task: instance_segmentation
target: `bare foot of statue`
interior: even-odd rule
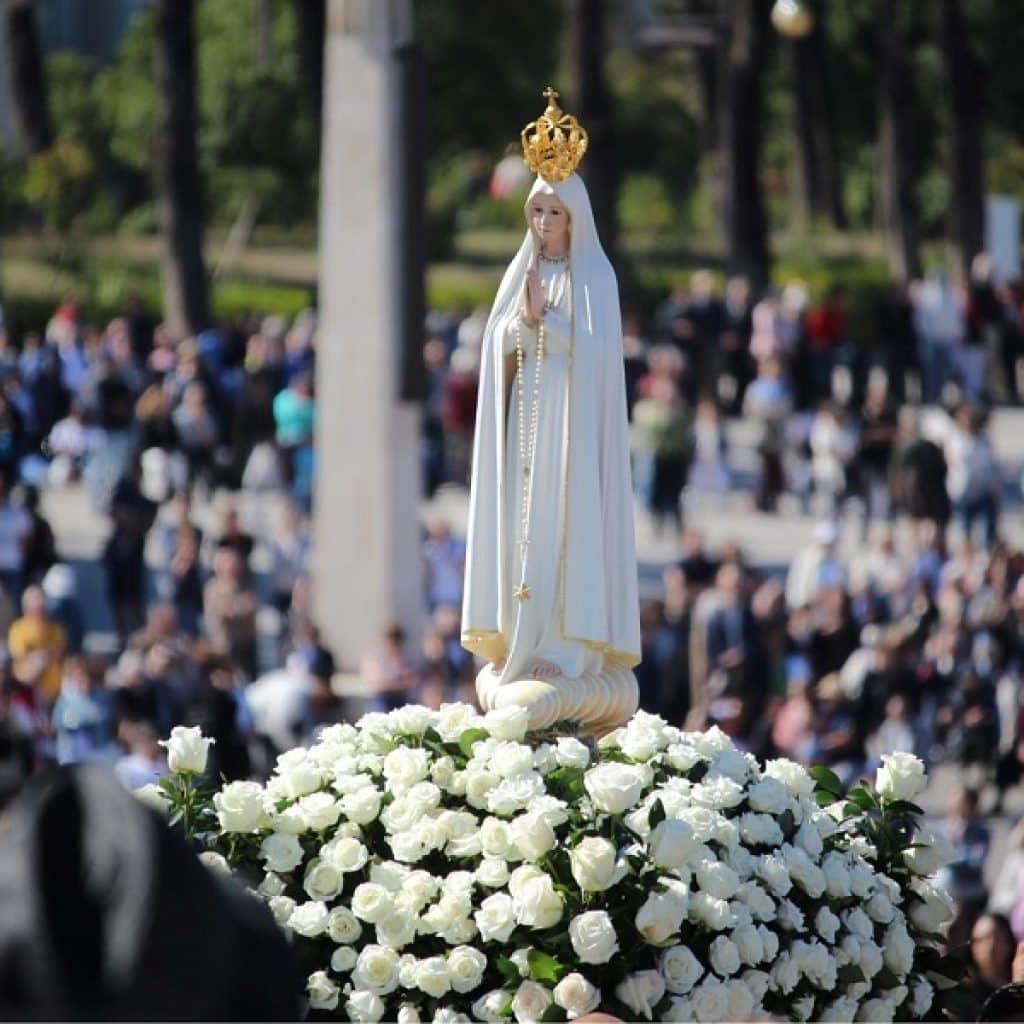
[[[549,661],[543,660],[538,660],[533,664],[530,674],[533,679],[542,680],[556,678],[562,674],[561,669],[555,664]]]

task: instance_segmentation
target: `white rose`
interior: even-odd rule
[[[912,872],[921,876],[932,876],[953,858],[953,849],[947,837],[928,829],[922,828],[914,836],[912,846],[904,851],[903,859]]]
[[[738,750],[734,748],[729,748],[719,752],[709,766],[708,777],[722,776],[738,783],[746,782],[751,770],[751,766],[746,757]]]
[[[338,1005],[340,994],[340,987],[332,981],[326,971],[317,971],[308,977],[306,988],[312,1010],[333,1011]]]
[[[679,932],[683,920],[687,912],[688,901],[683,893],[670,890],[663,892],[651,892],[635,916],[635,927],[650,945],[660,945]]]
[[[381,806],[381,793],[375,788],[371,786],[364,786],[343,796],[341,803],[341,811],[348,820],[358,825],[363,826],[374,822],[379,815]]]
[[[509,993],[502,989],[494,989],[482,996],[473,1003],[471,1010],[474,1019],[489,1024],[496,1024],[506,1019],[507,1013],[503,1012],[510,1003]]]
[[[735,943],[725,936],[719,936],[712,941],[709,952],[709,958],[712,969],[721,977],[725,978],[738,972],[741,966],[739,951]]]
[[[351,901],[351,908],[356,917],[366,922],[375,924],[391,913],[394,908],[394,903],[392,897],[384,887],[375,883],[362,883],[354,890]]]
[[[260,856],[264,859],[267,869],[276,872],[289,872],[293,870],[301,863],[304,856],[304,852],[297,836],[275,832],[269,835],[262,841],[260,849]]]
[[[434,711],[421,705],[409,704],[392,711],[389,715],[395,732],[403,733],[416,736],[422,736],[432,725],[436,715]]]
[[[224,856],[213,851],[204,851],[198,855],[198,860],[209,870],[215,874],[226,876],[232,876],[232,870],[228,862]]]
[[[444,996],[451,988],[451,977],[449,967],[445,958],[440,956],[432,956],[421,961],[416,965],[415,974],[415,983],[418,988],[435,999]]]
[[[396,1024],[421,1024],[421,1018],[418,1010],[414,1004],[408,1003],[403,1003],[399,1008],[396,1018]]]
[[[834,943],[837,931],[840,925],[840,919],[826,906],[822,906],[816,914],[814,921],[815,929],[820,936],[830,945]]]
[[[286,884],[279,876],[269,871],[264,877],[257,890],[258,894],[268,900],[281,895],[286,891]]]
[[[865,911],[872,920],[882,924],[888,924],[894,919],[896,911],[889,893],[878,889],[869,899],[865,907]]]
[[[760,970],[745,970],[739,978],[750,992],[756,1005],[761,1003],[769,988],[771,979],[767,972]]]
[[[706,843],[715,837],[721,817],[718,813],[708,808],[694,806],[685,808],[677,813],[676,817],[690,825],[694,832],[695,840],[700,843]]]
[[[513,897],[517,922],[522,925],[539,930],[551,927],[561,919],[563,912],[563,900],[554,888],[551,878],[545,875],[528,880]]]
[[[333,951],[330,963],[331,970],[339,974],[347,973],[351,971],[355,965],[358,959],[356,951],[350,946],[340,946]]]
[[[328,921],[328,911],[326,905],[320,901],[309,901],[295,907],[288,920],[288,926],[299,935],[308,938],[314,938],[325,933]]]
[[[689,898],[689,914],[691,919],[706,925],[710,930],[721,931],[732,927],[737,923],[728,901],[716,898],[705,892],[696,892]],[[648,941],[655,941],[649,938]]]
[[[816,825],[811,821],[805,821],[798,830],[794,838],[794,844],[814,860],[820,858],[823,852],[824,846],[821,836]]]
[[[531,862],[537,862],[556,845],[555,831],[545,819],[535,813],[527,813],[517,817],[510,822],[509,833],[512,841],[525,859]]]
[[[601,892],[611,887],[621,876],[617,862],[617,851],[612,843],[602,837],[590,836],[585,838],[570,851],[570,866],[573,877],[583,892]]]
[[[751,881],[743,884],[737,892],[737,898],[746,905],[755,919],[767,922],[775,920],[777,912],[775,903],[771,896],[756,882]]]
[[[329,936],[332,940],[340,945],[350,945],[358,940],[362,931],[361,925],[356,917],[347,907],[335,907],[330,911],[326,927]]]
[[[665,981],[657,970],[646,970],[629,974],[616,988],[615,993],[617,998],[637,1014],[648,1020],[653,1020],[654,1008],[664,995],[666,990]]]
[[[576,916],[569,925],[569,934],[573,949],[581,961],[588,964],[605,964],[619,951],[618,939],[610,916],[604,911],[589,911]]]
[[[134,796],[142,803],[164,816],[169,815],[171,808],[171,802],[166,793],[156,783],[148,783],[132,791]]]
[[[666,746],[662,728],[664,723],[658,725],[634,721],[618,732],[618,746],[627,756],[636,761],[647,762]]]
[[[371,864],[369,881],[381,886],[390,892],[396,894],[403,891],[413,873],[406,865],[390,861]],[[416,876],[425,875],[430,877],[428,872],[416,872]]]
[[[803,932],[806,926],[803,912],[793,903],[787,899],[783,899],[779,904],[777,918],[779,925],[785,930],[797,932]]]
[[[472,706],[462,703],[455,703],[442,705],[437,719],[435,728],[445,742],[457,742],[463,733],[469,729],[482,726],[483,720]]]
[[[785,843],[780,851],[780,855],[791,877],[807,894],[816,899],[826,891],[826,879],[824,873],[811,859],[803,849]]]
[[[506,893],[496,893],[484,899],[474,916],[474,919],[483,941],[506,942],[517,924],[514,905],[511,897]]]
[[[382,995],[392,992],[398,985],[398,974],[399,956],[394,950],[374,944],[366,945],[360,952],[351,979],[354,986]]]
[[[688,947],[681,945],[676,945],[664,951],[661,957],[660,969],[669,992],[678,995],[683,995],[689,992],[704,974],[704,967]]]
[[[729,899],[735,895],[740,885],[740,880],[736,872],[720,861],[703,861],[696,866],[695,875],[700,890],[719,899]]]
[[[799,967],[794,959],[787,953],[783,953],[774,961],[770,974],[772,988],[786,996],[795,989],[800,982],[801,974]]]
[[[313,858],[306,867],[303,883],[304,890],[312,900],[330,901],[340,894],[344,883],[343,875],[334,864],[324,861],[319,858]]]
[[[726,1020],[729,1015],[729,990],[728,986],[713,978],[708,978],[690,993],[689,998],[693,1015],[692,1020],[712,1022]]]
[[[747,845],[778,847],[783,843],[784,837],[781,829],[775,820],[770,815],[747,812],[741,815],[738,821],[738,825],[742,839]]]
[[[820,1018],[823,1024],[848,1024],[855,1019],[859,1006],[858,1001],[848,996],[841,996],[829,1002],[823,1010]]]
[[[288,927],[291,916],[296,906],[296,901],[290,897],[284,895],[280,895],[275,897],[271,897],[268,902],[268,906],[277,924],[283,928]]]
[[[415,913],[403,907],[397,907],[394,911],[385,917],[375,925],[376,938],[379,945],[395,950],[400,950],[414,941],[417,935],[419,921]]]
[[[274,831],[296,836],[301,835],[306,831],[306,823],[298,805],[294,804],[278,812],[272,812],[271,826]]]
[[[518,706],[511,706],[488,711],[483,717],[482,727],[488,731],[492,737],[499,740],[522,741],[526,734],[529,723],[529,711],[526,707]]]
[[[555,746],[555,756],[560,766],[578,769],[585,769],[590,763],[590,752],[586,745],[574,737],[560,737]]]
[[[518,742],[508,741],[499,741],[494,746],[489,758],[489,768],[504,779],[524,774],[532,770],[534,766],[534,752],[530,746]]]
[[[532,981],[522,981],[517,989],[512,1002],[512,1011],[516,1020],[522,1024],[540,1021],[554,1000],[551,992],[544,986]]]
[[[731,937],[736,946],[739,957],[743,964],[754,967],[765,959],[764,943],[758,930],[752,926],[746,927],[738,928],[731,933]]]
[[[887,999],[869,999],[862,1004],[856,1018],[857,1022],[888,1022],[892,1020],[894,1009]]]
[[[321,858],[325,861],[330,863],[344,874],[352,873],[361,870],[369,860],[369,853],[366,847],[357,839],[347,836],[342,836],[325,845],[321,851]]]
[[[611,814],[621,814],[633,807],[641,795],[645,785],[645,774],[638,766],[610,762],[597,765],[589,769],[584,776],[584,786],[597,808]]]
[[[895,753],[881,756],[882,764],[876,774],[876,788],[880,795],[888,799],[913,801],[924,789],[927,784],[923,762],[911,753]]]
[[[374,1024],[382,1019],[386,1011],[386,1007],[379,995],[368,990],[357,989],[351,992],[346,1000],[345,1009],[349,1020],[361,1024]]]
[[[912,993],[911,1012],[912,1016],[919,1019],[924,1018],[931,1008],[935,991],[933,985],[925,978],[916,979],[911,988]]]
[[[203,737],[200,727],[174,726],[171,731],[170,738],[158,743],[167,750],[168,768],[171,774],[191,773],[202,774],[206,769],[209,748],[215,741],[211,738]]]
[[[696,805],[719,810],[735,808],[744,800],[744,788],[732,779],[724,776],[713,778],[707,778],[701,783],[693,787],[691,794],[691,798]]]
[[[447,957],[451,980],[451,986],[454,991],[463,994],[471,991],[481,984],[487,965],[487,957],[480,951],[467,945],[460,945],[451,950]]]
[[[528,809],[536,798],[545,795],[545,784],[543,779],[537,772],[531,771],[501,780],[487,795],[486,806],[491,813],[507,817],[518,811]]]
[[[692,826],[685,821],[669,818],[662,821],[651,831],[648,841],[648,851],[653,863],[666,870],[676,870],[688,861],[698,846]]]
[[[850,869],[845,858],[840,854],[834,851],[826,854],[821,865],[825,877],[826,891],[829,897],[836,899],[846,898],[852,894]]]
[[[601,993],[588,979],[578,972],[572,972],[564,977],[554,988],[553,995],[555,1003],[565,1010],[567,1018],[571,1020],[596,1010],[600,1003]]]
[[[789,807],[790,799],[789,793],[784,785],[776,779],[769,777],[765,778],[751,786],[747,792],[748,804],[753,811],[776,815],[780,814]]]
[[[307,828],[316,832],[324,831],[337,823],[341,815],[342,808],[331,793],[321,791],[313,793],[303,797],[299,800],[298,806]]]
[[[785,896],[792,889],[792,882],[789,871],[785,862],[781,856],[776,854],[767,854],[759,857],[756,862],[755,871],[756,876],[766,883],[771,890],[778,896]]]
[[[871,921],[860,907],[854,907],[844,912],[842,916],[843,923],[848,931],[862,941],[872,939],[874,934],[874,928]]]
[[[726,985],[729,1005],[728,1012],[728,1018],[732,1021],[749,1021],[757,1001],[747,984],[741,979],[732,979]]]
[[[684,774],[688,772],[699,762],[703,759],[699,751],[690,744],[682,742],[675,742],[670,744],[665,753],[665,759],[669,765],[677,771]]]
[[[866,979],[870,980],[884,967],[884,956],[880,947],[874,942],[870,940],[861,942],[859,965]]]
[[[293,798],[297,798],[313,792],[320,788],[324,779],[323,769],[310,758],[306,749],[296,748],[279,755],[276,762],[276,772],[283,794]]]
[[[517,967],[520,977],[524,978],[528,977],[530,972],[529,963],[529,955],[533,947],[529,947],[516,950],[509,956],[510,961]]]
[[[883,942],[884,958],[885,965],[902,980],[912,969],[916,947],[907,930],[902,924],[894,924],[887,931]]]
[[[383,765],[383,775],[393,786],[409,788],[416,783],[428,777],[430,766],[430,754],[428,750],[421,748],[398,747],[386,755]]]
[[[222,830],[228,833],[251,833],[265,824],[266,818],[263,802],[263,789],[258,783],[246,781],[237,781],[225,785],[222,790],[214,794],[213,801]]]
[[[480,885],[493,889],[499,888],[507,883],[510,874],[507,862],[501,858],[491,857],[483,857],[474,874],[475,879]]]
[[[768,761],[765,766],[765,776],[775,779],[783,784],[790,792],[799,797],[812,797],[815,785],[814,780],[809,774],[804,767],[788,759],[781,758]]]

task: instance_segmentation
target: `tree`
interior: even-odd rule
[[[156,78],[159,101],[156,127],[157,171],[161,217],[166,246],[164,268],[165,316],[173,331],[195,333],[207,327],[210,320],[208,284],[202,251],[204,220],[197,145],[196,78],[196,49],[194,27],[194,0],[155,0]]]
[[[768,26],[768,0],[730,0],[723,57],[722,110],[719,121],[723,133],[722,146],[725,184],[724,203],[728,268],[730,273],[746,275],[755,289],[761,289],[770,280],[770,259],[760,178],[761,134],[760,96]]]
[[[295,0],[298,27],[297,31],[299,48],[300,70],[309,108],[314,117],[317,137],[319,137],[322,102],[324,53],[326,18],[326,0]]]
[[[570,0],[569,19],[570,66],[576,115],[591,137],[582,173],[587,184],[595,218],[604,247],[610,260],[615,264],[617,256],[617,220],[616,211],[619,175],[614,136],[612,99],[605,75],[607,0]]]
[[[882,221],[886,237],[886,249],[891,272],[904,281],[921,275],[918,220],[914,191],[914,179],[910,135],[912,116],[913,88],[905,31],[898,18],[896,0],[881,0],[878,24],[879,69],[878,86]]]
[[[974,257],[984,247],[984,203],[985,185],[984,146],[987,74],[985,64],[975,52],[960,0],[943,0],[941,11],[941,38],[951,93],[952,143],[950,150],[950,173],[952,188],[952,232],[961,267],[966,274]]]
[[[6,6],[6,34],[14,97],[23,138],[30,153],[37,154],[49,148],[54,141],[48,103],[45,72],[33,4],[27,0],[15,0]]]
[[[808,217],[826,219],[841,230],[846,224],[841,195],[841,179],[832,120],[832,105],[826,70],[828,66],[827,41],[820,19],[816,20],[810,35],[795,40],[788,46],[791,66],[796,113],[796,123],[800,157],[804,212]]]

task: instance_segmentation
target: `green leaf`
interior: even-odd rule
[[[866,980],[862,970],[859,966],[852,964],[847,964],[837,969],[837,977],[838,981],[844,984],[850,984],[862,982]]]
[[[560,1007],[557,1003],[551,1003],[540,1018],[542,1022],[548,1022],[563,1021],[567,1019],[565,1010]]]
[[[649,827],[653,830],[659,824],[666,819],[667,815],[663,804],[660,798],[654,801],[650,809],[648,821]]]
[[[518,966],[507,956],[499,956],[496,961],[496,965],[497,969],[506,983],[517,987],[522,979]]]
[[[813,766],[808,769],[809,774],[814,778],[820,789],[836,797],[840,797],[843,791],[841,782],[838,776],[832,771],[826,767],[820,766]]]
[[[535,949],[531,949],[528,955],[528,962],[530,977],[534,980],[557,984],[568,971],[568,967],[562,964],[554,957]]]
[[[814,798],[817,805],[823,808],[829,806],[836,801],[836,795],[822,789],[819,789],[814,792]]]
[[[485,729],[477,727],[468,729],[461,734],[458,741],[459,748],[465,757],[471,758],[474,744],[488,738],[489,734]]]

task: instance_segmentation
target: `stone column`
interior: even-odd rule
[[[326,29],[321,184],[319,303],[323,322],[318,356],[313,591],[315,616],[341,665],[353,668],[389,623],[401,623],[414,639],[421,624],[423,597],[418,518],[420,492],[419,403],[401,400],[402,332],[400,290],[400,105],[397,48],[410,40],[411,22],[410,0],[328,0]]]

